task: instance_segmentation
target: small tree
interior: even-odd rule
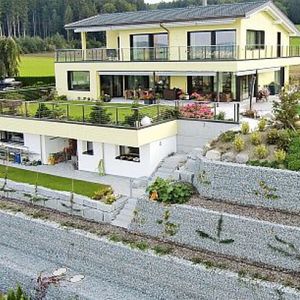
[[[11,77],[15,76],[19,74],[20,52],[20,48],[13,38],[9,37],[7,38],[0,38],[0,54],[1,52],[0,59],[0,77],[4,78],[7,77]]]
[[[111,114],[107,112],[107,111],[102,102],[98,101],[95,106],[92,107],[92,110],[89,116],[89,119],[91,123],[103,124],[107,124],[111,122]]]
[[[285,89],[281,92],[280,97],[280,101],[275,101],[273,105],[273,110],[276,120],[281,122],[285,128],[290,128],[294,129],[294,124],[298,114],[299,105],[298,102],[300,98],[300,92],[299,90],[293,91],[286,89]]]
[[[138,102],[134,102],[131,106],[132,114],[130,115],[126,115],[124,121],[125,125],[130,125],[128,126],[134,127],[136,124],[136,122],[140,122],[144,116],[145,115],[141,113],[138,108],[139,108],[139,104]]]
[[[36,118],[43,118],[50,117],[51,113],[50,109],[48,109],[48,107],[43,103],[41,103],[38,108],[35,115]]]

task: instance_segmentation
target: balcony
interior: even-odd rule
[[[74,49],[56,50],[56,63],[75,62],[90,62],[94,61],[103,62],[157,62],[180,61],[227,61],[250,60],[254,60],[276,58],[300,57],[300,46],[294,46],[260,45],[241,46],[237,45],[227,45],[223,46],[195,46],[187,47],[183,46],[175,47],[136,48],[122,48],[116,49],[100,48],[81,50],[83,49]]]

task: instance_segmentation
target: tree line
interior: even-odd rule
[[[52,51],[57,48],[76,48],[80,47],[79,36],[65,30],[63,25],[101,13],[108,13],[132,11],[180,7],[184,7],[194,5],[202,5],[202,0],[173,0],[173,2],[164,2],[154,5],[147,4],[142,0],[0,0],[0,36],[14,37],[23,53],[32,53],[46,51]],[[300,17],[298,5],[299,0],[273,0],[291,19],[295,23],[300,23]],[[89,47],[101,47],[105,42],[105,36],[101,33],[88,39]],[[228,3],[254,1],[252,0],[208,0],[208,4]]]

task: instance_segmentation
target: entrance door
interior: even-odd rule
[[[277,32],[277,57],[281,57],[282,55],[281,39],[281,32]]]
[[[123,95],[123,76],[119,75],[103,75],[99,77],[101,78],[100,79],[101,93],[110,95],[112,97],[122,97]]]

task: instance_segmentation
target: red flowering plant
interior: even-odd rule
[[[180,116],[186,118],[206,119],[211,119],[214,117],[214,113],[213,112],[212,107],[206,104],[194,103],[190,104],[188,104],[180,108]]]

